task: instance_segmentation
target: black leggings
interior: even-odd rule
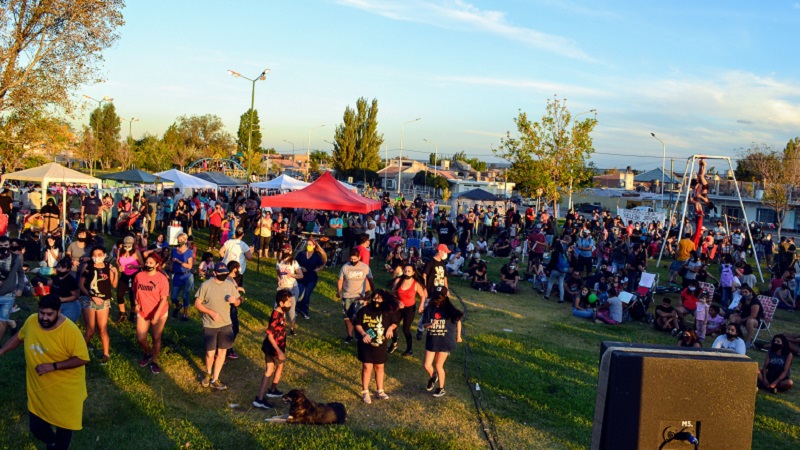
[[[216,248],[219,244],[220,240],[221,228],[218,226],[214,226],[210,226],[209,245],[210,248]]]
[[[72,439],[73,431],[55,426],[55,433],[53,429],[54,426],[44,420],[33,413],[29,411],[29,428],[34,437],[48,446],[48,448],[63,450],[69,449]]]
[[[128,295],[130,302],[131,307],[130,312],[134,312],[135,308],[134,295],[132,287],[132,281],[136,274],[131,275],[127,275],[123,272],[119,272],[119,279],[117,289],[117,296],[116,296],[118,305],[125,304],[125,298],[126,294]]]
[[[399,320],[403,322],[403,332],[406,342],[406,351],[409,352],[412,350],[412,337],[411,328],[413,324],[415,316],[415,306],[406,306],[398,311]],[[398,335],[396,332],[392,341],[396,343],[398,339]]]

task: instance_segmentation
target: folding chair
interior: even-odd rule
[[[699,287],[700,287],[702,292],[708,294],[709,298],[709,299],[713,300],[714,299],[715,287],[713,284],[706,282],[698,282]]]
[[[759,321],[759,325],[751,342],[756,342],[760,332],[762,329],[767,331],[771,339],[773,336],[770,329],[771,323],[779,301],[777,298],[762,295],[758,295],[758,299],[761,304],[764,311],[763,314],[763,318]]]

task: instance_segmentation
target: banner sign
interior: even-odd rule
[[[626,209],[617,207],[617,215],[620,216],[624,224],[627,225],[630,220],[634,223],[642,222],[646,224],[653,222],[660,222],[663,226],[665,222],[665,212],[655,212],[633,209]]]

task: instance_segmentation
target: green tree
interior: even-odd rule
[[[347,105],[343,117],[343,123],[337,127],[335,132],[333,153],[331,160],[334,169],[338,172],[344,172],[350,169],[358,169],[365,173],[365,171],[377,171],[381,165],[380,148],[383,143],[383,135],[377,133],[377,125],[378,103],[376,98],[368,105],[366,98],[358,98],[355,111]]]
[[[261,134],[259,114],[257,110],[252,110],[252,138],[250,138],[250,116],[251,110],[249,109],[240,116],[240,121],[239,128],[237,132],[237,143],[238,151],[242,156],[240,161],[244,168],[251,167],[251,170],[262,176],[266,170],[266,166],[260,165],[263,159],[261,151],[262,133]],[[248,143],[250,143],[250,149],[248,149]]]
[[[761,183],[764,193],[761,201],[776,212],[778,229],[778,239],[781,235],[781,226],[788,211],[795,209],[795,202],[791,194],[794,187],[800,185],[800,155],[796,139],[789,142],[783,151],[776,151],[770,145],[753,143],[749,148],[739,150],[741,161],[745,161],[746,169],[754,175],[754,181]]]
[[[185,152],[195,157],[228,158],[235,152],[236,145],[231,135],[225,129],[222,119],[218,116],[210,114],[204,115],[179,116],[174,124],[175,130],[180,136],[186,148]],[[180,160],[185,159],[181,156]]]
[[[425,186],[432,187],[436,189],[444,189],[449,188],[449,184],[446,178],[441,176],[437,176],[427,171],[423,170],[418,172],[415,175],[413,179],[413,184],[419,186]]]
[[[0,113],[24,109],[39,110],[56,108],[70,113],[75,105],[75,91],[84,85],[101,81],[100,67],[103,60],[102,52],[114,44],[119,37],[116,30],[124,24],[122,13],[124,0],[1,0],[0,5],[0,98]]]
[[[508,179],[516,183],[516,188],[523,196],[532,197],[540,188],[543,197],[557,205],[562,192],[570,192],[578,186],[579,182],[589,176],[586,172],[591,172],[586,163],[593,151],[591,133],[597,124],[596,117],[574,122],[565,101],[554,98],[547,101],[546,112],[540,121],[532,122],[522,110],[515,119],[518,135],[513,137],[510,131],[501,141],[501,146],[492,150],[496,155],[511,162],[508,172]]]
[[[41,149],[50,156],[54,158],[64,150],[74,145],[76,137],[68,123],[56,117],[41,111],[27,110],[19,110],[0,117],[0,157],[5,162],[7,170],[13,170],[23,166],[22,161],[33,148]]]
[[[121,121],[116,112],[114,104],[109,102],[92,111],[89,122],[90,127],[94,130],[97,141],[96,153],[91,160],[100,162],[101,167],[105,170],[111,167],[111,164],[118,161],[118,153],[120,142]]]
[[[133,149],[136,166],[141,169],[153,172],[159,172],[171,168],[173,160],[166,148],[167,146],[163,140],[159,139],[157,135],[146,133],[142,138],[134,142]]]

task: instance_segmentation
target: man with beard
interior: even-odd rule
[[[30,316],[17,334],[10,339],[0,350],[0,356],[24,343],[30,431],[35,438],[45,443],[48,449],[69,449],[73,431],[82,429],[83,404],[87,396],[84,366],[89,363],[88,350],[81,332],[77,326],[60,313],[61,302],[57,295],[51,294],[40,298],[38,308],[38,314]]]

